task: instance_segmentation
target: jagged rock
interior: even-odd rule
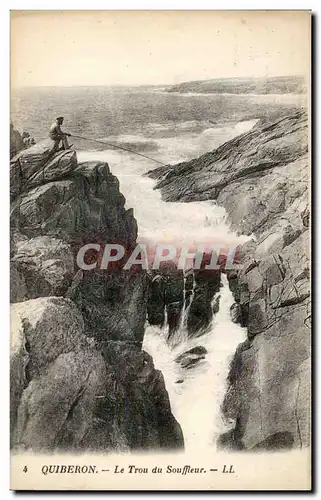
[[[179,329],[181,321],[181,316],[184,305],[184,278],[183,271],[178,269],[169,267],[169,268],[162,270],[166,278],[165,285],[165,293],[164,300],[167,314],[168,328],[168,340],[170,340],[178,329]]]
[[[24,172],[24,176],[25,182],[29,189],[36,186],[59,179],[71,174],[77,166],[77,159],[76,152],[67,150],[55,153],[51,160],[42,168],[37,170],[32,176],[26,176],[26,172]],[[21,164],[21,158],[20,161]]]
[[[201,269],[199,270],[194,270],[194,276],[195,284],[193,298],[188,312],[187,327],[189,336],[199,335],[205,332],[210,324],[214,314],[218,310],[216,306],[213,310],[212,305],[212,301],[216,293],[219,292],[220,288],[221,275],[220,270],[209,270]]]
[[[219,311],[221,296],[222,295],[217,295],[214,299],[212,303],[212,311],[214,315],[218,313]],[[222,286],[222,283],[220,283],[220,286]]]
[[[202,346],[195,346],[195,347],[181,354],[175,358],[175,363],[180,363],[183,368],[190,368],[196,364],[200,361],[204,359],[207,352],[206,348]]]
[[[241,324],[242,322],[242,316],[240,304],[234,303],[231,307],[230,309],[231,319],[233,323],[237,323]]]
[[[83,332],[83,320],[76,306],[67,299],[52,297],[45,297],[11,305],[11,389],[12,393],[11,400],[11,414],[12,432],[15,433],[14,442],[19,445],[25,444],[22,434],[27,419],[32,420],[22,408],[29,402],[21,403],[21,399],[32,381],[41,379],[46,373],[48,368],[60,355],[71,351],[76,352],[90,346]],[[43,416],[45,426],[50,424],[51,419],[55,419],[55,415],[49,413]],[[68,378],[67,372],[65,373],[65,385]],[[33,409],[33,412],[43,410],[39,409]],[[35,440],[39,439],[33,434]],[[54,398],[53,392],[50,399]],[[28,394],[33,390],[29,389]],[[59,402],[55,401],[58,407]],[[27,446],[31,446],[31,442]]]
[[[242,310],[248,309],[248,314],[246,320],[249,335],[252,337],[268,329],[274,332],[281,328],[280,322],[287,318],[287,307],[308,303],[310,294],[309,275],[309,234],[305,231],[289,245],[284,248],[281,254],[268,255],[250,270],[245,269],[238,271],[237,284],[238,290],[233,293]],[[288,314],[294,318],[298,317],[297,321],[301,321],[303,326],[307,313],[301,308],[297,307]]]
[[[11,198],[15,198],[19,194],[25,190],[24,185],[29,178],[39,174],[54,153],[54,142],[49,139],[37,144],[25,150],[23,146],[18,154],[14,155],[10,162],[10,190]]]
[[[86,338],[83,333],[84,329],[84,325],[82,317],[75,304],[68,299],[60,297],[43,297],[11,305],[11,314],[17,316],[22,324],[25,339],[23,344],[28,345],[27,350],[29,356],[28,369],[28,377],[40,376],[50,362],[57,358],[59,354],[73,350],[77,350],[83,341],[87,344]],[[13,324],[19,324],[19,321],[14,319]]]
[[[199,335],[203,334],[210,323],[214,314],[218,313],[219,307],[219,296],[212,305],[212,301],[220,286],[220,270],[206,270],[205,265],[209,264],[211,258],[211,254],[204,254],[201,269],[197,270],[191,269],[184,274],[182,270],[177,269],[176,264],[165,266],[156,273],[158,274],[152,277],[148,302],[148,320],[150,324],[163,327],[165,319],[165,307],[167,316],[169,336],[169,340],[179,328],[181,324],[183,309],[186,316],[184,323],[184,327],[186,327],[190,336]]]
[[[255,224],[259,228],[264,218],[265,202],[270,199],[272,213],[283,208],[282,184],[291,180],[283,177],[283,171],[287,176],[287,171],[285,167],[293,162],[296,165],[290,168],[289,176],[294,168],[299,171],[304,170],[306,175],[308,138],[307,133],[307,115],[303,110],[283,118],[271,124],[258,123],[251,131],[247,132],[224,144],[214,151],[206,154],[199,158],[170,167],[162,167],[157,170],[157,175],[163,177],[155,187],[162,189],[162,196],[167,201],[191,201],[209,199],[218,199],[218,203],[226,207],[232,219],[237,226],[245,215],[244,210],[253,218],[255,213]],[[269,193],[262,191],[262,200],[253,189],[258,189],[257,184],[269,171],[279,167],[275,174],[280,190],[272,194],[271,183],[266,183]],[[292,178],[293,189],[300,189],[300,185]],[[241,190],[243,195],[238,198],[232,194]],[[247,232],[245,225],[237,228],[242,232]],[[218,196],[226,188],[225,195]],[[162,176],[168,172],[166,179]],[[224,200],[227,195],[230,201]],[[228,202],[232,207],[227,207]]]
[[[220,438],[222,447],[242,449],[275,449],[276,439],[285,447],[309,446],[310,396],[310,287],[309,280],[310,254],[308,229],[309,217],[308,119],[304,110],[270,123],[258,122],[252,130],[224,144],[214,151],[191,161],[168,167],[162,167],[149,174],[157,181],[156,188],[161,188],[163,199],[170,201],[194,201],[213,199],[226,208],[232,228],[240,233],[255,236],[238,251],[238,266],[226,272],[236,303],[234,310],[240,323],[248,328],[248,338],[237,350],[231,366],[223,408],[226,418],[236,420],[235,429]]]
[[[12,380],[11,391],[12,407],[11,418],[13,446],[19,449],[31,449],[35,451],[80,450],[109,450],[179,448],[183,447],[183,437],[179,426],[171,412],[168,396],[161,373],[155,369],[151,357],[137,346],[119,342],[101,344],[98,351],[84,333],[84,324],[79,310],[69,299],[46,297],[12,305],[12,361],[11,368]]]
[[[107,165],[102,166],[100,162],[91,162],[87,166],[86,175],[71,166],[72,178],[45,183],[26,192],[18,201],[14,202],[11,217],[21,233],[29,237],[39,236],[44,234],[54,236],[74,245],[84,242],[93,242],[98,241],[104,245],[109,242],[115,242],[123,245],[127,248],[133,246],[137,235],[137,225],[131,211],[124,208],[125,199],[118,191],[118,180],[110,173]],[[96,188],[88,179],[90,170],[92,178],[96,178]]]
[[[13,158],[13,162],[19,160],[22,168],[27,173],[26,177],[30,177],[36,170],[36,167],[44,166],[42,165],[47,162],[54,153],[54,141],[49,138],[39,142],[30,148],[21,151]]]
[[[70,248],[67,244],[57,239],[47,236],[40,236],[34,238],[20,241],[16,246],[14,255],[11,261],[11,302],[15,302],[33,298],[64,294],[70,284],[74,274],[74,258]]]
[[[148,320],[150,325],[156,325],[162,327],[165,321],[165,277],[160,274],[158,274],[150,278],[149,294],[147,306],[147,314]]]
[[[181,449],[184,443],[181,429],[176,420],[171,413],[170,404],[163,377],[160,371],[155,370],[151,356],[134,345],[124,347],[120,343],[103,342],[102,347],[103,355],[107,363],[114,370],[116,383],[114,389],[116,393],[114,399],[122,409],[118,414],[118,421],[121,430],[124,434],[131,449]],[[105,419],[110,414],[105,412]]]
[[[291,434],[294,447],[309,446],[310,398],[309,384],[310,376],[310,343],[307,330],[297,330],[297,323],[289,317],[286,326],[290,328],[291,333],[271,336],[268,329],[265,334],[257,335],[247,349],[237,351],[229,377],[230,385],[223,404],[223,410],[226,417],[237,419],[236,431],[245,448],[250,449],[260,444],[278,432],[286,432]]]
[[[181,318],[181,314],[184,304],[184,276],[182,270],[177,269],[175,265],[164,267],[156,272],[158,273],[151,277],[150,289],[147,308],[148,314],[148,320],[151,325],[163,326],[165,321],[165,309],[166,307],[167,318],[169,329],[169,339],[179,327]]]
[[[84,434],[92,427],[96,406],[96,399],[105,389],[105,366],[101,355],[97,352],[88,349],[80,352],[70,352],[59,355],[48,367],[46,371],[41,377],[33,379],[23,393],[18,410],[18,420],[16,432],[16,438],[19,448],[31,449],[35,451],[54,451],[66,449],[71,450],[81,449],[81,442]]]
[[[25,194],[14,207],[12,215],[17,221],[17,225],[21,233],[30,238],[44,235],[48,235],[72,242],[75,238],[81,234],[81,222],[78,222],[81,216],[86,216],[86,208],[88,213],[88,207],[80,199],[79,195],[82,196],[82,192],[79,187],[71,180],[65,180],[48,183],[32,189]]]
[[[103,251],[105,243],[123,244],[129,251],[136,244],[137,228],[132,209],[126,210],[124,197],[119,191],[119,181],[111,173],[106,163],[96,162],[77,163],[76,154],[72,152],[54,153],[48,141],[19,154],[11,163],[12,187],[15,194],[11,209],[11,286],[12,300],[18,302],[12,306],[11,377],[11,441],[15,450],[28,449],[39,452],[58,451],[127,451],[133,449],[180,448],[184,445],[181,429],[171,413],[170,404],[162,375],[154,368],[151,358],[141,351],[146,315],[148,280],[145,272],[123,271],[121,266],[106,270],[99,270],[100,254],[95,256],[99,261],[96,269],[89,271],[77,268],[76,259],[79,248],[85,243],[99,242]],[[110,356],[107,360],[106,349],[99,342],[108,340]],[[60,294],[66,297],[47,297],[53,294]]]
[[[196,346],[186,351],[175,358],[176,363],[177,362],[180,362],[185,356],[186,355],[192,354],[193,355],[202,355],[207,354],[207,351],[205,347],[201,346]]]
[[[92,336],[99,340],[124,340],[142,342],[146,317],[147,289],[147,276],[143,273],[134,274],[120,271],[111,274],[98,270],[94,272],[79,271],[76,280],[68,291],[67,296],[75,302],[82,313],[85,322],[87,335]]]

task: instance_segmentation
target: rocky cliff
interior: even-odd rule
[[[310,316],[310,281],[309,192],[308,119],[303,110],[271,123],[259,123],[250,131],[224,144],[217,149],[191,161],[150,171],[149,175],[157,180],[156,188],[161,189],[163,198],[169,201],[215,200],[226,208],[232,228],[251,237],[239,252],[240,265],[228,274],[230,287],[234,294],[236,305],[233,309],[233,317],[248,329],[248,339],[239,346],[231,363],[227,390],[222,409],[226,418],[236,421],[235,430],[221,436],[220,446],[224,448],[247,449],[270,449],[308,446],[310,441]]]
[[[35,451],[117,450],[179,448],[183,446],[182,432],[172,413],[162,374],[154,368],[152,358],[141,349],[145,325],[148,290],[148,280],[145,272],[125,271],[121,269],[83,271],[76,266],[76,254],[84,243],[119,243],[129,250],[136,245],[137,228],[132,209],[125,210],[125,200],[119,189],[119,184],[106,163],[96,162],[78,163],[75,150],[53,152],[52,141],[45,141],[17,154],[11,161],[11,327],[11,439],[13,449],[31,449]]]

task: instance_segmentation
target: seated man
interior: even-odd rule
[[[71,134],[62,131],[61,128],[64,118],[62,117],[58,117],[55,122],[51,125],[50,130],[49,136],[51,139],[55,141],[55,150],[57,151],[59,148],[60,141],[62,144],[62,149],[66,150],[72,147],[73,146],[68,144],[67,136],[71,136]]]

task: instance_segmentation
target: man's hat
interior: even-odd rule
[[[57,117],[56,120],[60,120],[65,118],[61,116],[59,117]]]

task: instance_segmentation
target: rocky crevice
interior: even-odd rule
[[[273,449],[309,446],[310,442],[310,380],[311,362],[310,311],[311,307],[310,290],[309,186],[308,125],[306,111],[299,111],[267,125],[262,122],[257,123],[252,130],[224,144],[214,151],[188,162],[151,171],[148,175],[157,180],[155,187],[161,189],[163,200],[188,202],[213,199],[227,210],[232,229],[253,237],[238,250],[239,264],[227,274],[235,302],[232,312],[233,320],[248,328],[247,340],[238,347],[231,363],[227,390],[222,407],[224,417],[235,422],[235,428],[219,438],[219,446],[224,449]]]

